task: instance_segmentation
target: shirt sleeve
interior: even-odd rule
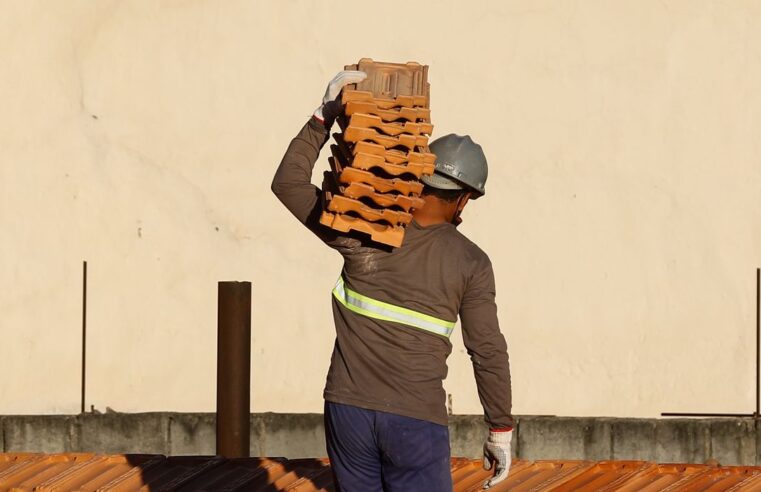
[[[327,141],[329,132],[325,126],[314,118],[311,118],[291,141],[279,165],[272,182],[271,189],[276,196],[295,217],[329,246],[340,249],[352,246],[354,240],[345,236],[319,223],[322,211],[321,190],[311,183],[312,172],[322,147]]]
[[[480,401],[484,409],[485,419],[492,429],[513,427],[514,423],[511,412],[511,381],[507,345],[499,327],[495,297],[496,293],[493,269],[488,258],[484,258],[469,280],[460,308],[460,315],[464,344],[472,362]]]

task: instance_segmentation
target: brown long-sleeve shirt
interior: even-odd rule
[[[449,321],[455,321],[459,314],[464,342],[472,361],[478,390],[487,423],[493,428],[512,426],[510,373],[506,344],[498,325],[493,269],[487,255],[453,226],[446,223],[423,227],[413,221],[407,228],[402,246],[394,249],[377,247],[352,235],[341,234],[319,223],[321,210],[320,189],[311,184],[312,171],[321,149],[328,137],[328,130],[313,118],[302,129],[289,146],[274,177],[272,190],[286,207],[303,223],[327,244],[342,254],[344,261],[342,274],[346,287],[367,297]],[[374,410],[384,411],[446,425],[445,395],[442,383],[447,374],[446,358],[452,351],[448,338],[400,323],[371,318],[348,309],[332,296],[336,339],[324,394],[326,400]]]

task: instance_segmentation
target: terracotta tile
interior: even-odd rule
[[[343,195],[355,199],[369,198],[380,207],[398,207],[407,212],[420,207],[424,206],[424,199],[417,197],[405,196],[400,194],[380,193],[376,192],[372,186],[358,182],[354,182],[341,189]]]
[[[505,486],[505,489],[517,492],[521,492],[535,490],[546,490],[567,478],[572,477],[586,469],[591,465],[589,462],[579,461],[536,461],[531,466],[511,474],[508,478],[509,488]]]
[[[417,136],[406,134],[401,134],[397,136],[390,136],[380,133],[374,129],[349,126],[345,130],[343,134],[345,141],[353,143],[364,141],[370,141],[389,149],[400,146],[412,150],[419,146],[427,146],[428,142],[428,138],[424,136]]]
[[[348,185],[355,182],[362,183],[372,186],[377,193],[398,193],[407,196],[418,196],[422,192],[423,184],[417,181],[408,181],[397,178],[393,179],[389,179],[379,178],[370,172],[354,168],[347,167],[343,169],[339,175],[339,181],[343,184]]]
[[[750,474],[747,478],[735,486],[735,488],[729,489],[734,491],[755,492],[761,492],[761,472],[758,473]],[[723,490],[718,488],[716,490]]]
[[[326,492],[335,490],[332,474],[328,460],[324,459],[300,459],[296,460],[291,460],[287,463],[294,470],[295,476],[295,480],[283,483],[280,490],[292,492]],[[279,485],[276,481],[274,485]]]
[[[371,172],[351,167],[344,167],[341,159],[332,156],[328,158],[332,172],[339,184],[350,184],[354,182],[360,182],[372,186],[376,192],[383,193],[394,193],[401,194],[405,196],[419,196],[423,189],[423,183],[417,180],[407,180],[400,178],[385,178],[378,176]]]
[[[704,465],[678,464],[669,464],[665,465],[653,465],[645,468],[639,472],[621,479],[617,482],[611,483],[609,489],[614,486],[622,492],[652,492],[664,490],[685,477],[690,476],[697,476],[701,474],[710,474],[715,467]]]
[[[380,145],[374,144],[370,142],[357,142],[352,149],[352,154],[366,153],[364,154],[377,155],[383,157],[385,161],[396,164],[413,163],[417,163],[434,165],[436,157],[435,154],[422,150],[428,147],[418,147],[417,149],[409,151],[389,150]]]
[[[429,96],[429,85],[427,80],[428,66],[414,62],[400,63],[376,62],[368,57],[359,60],[356,69],[367,73],[367,78],[354,86],[357,90],[370,92],[378,98],[391,99],[401,96]]]
[[[44,455],[37,453],[7,453],[5,454],[0,454],[0,480],[4,476],[6,476],[6,471],[10,469],[17,469],[22,466],[27,466],[23,464],[31,461],[40,459]]]
[[[288,460],[280,458],[238,458],[233,460],[227,460],[226,464],[212,470],[205,475],[212,480],[195,481],[190,483],[183,488],[180,492],[213,492],[222,491],[226,492],[263,491],[293,491],[300,490],[307,491],[334,490],[329,464],[326,459],[310,459]],[[231,480],[230,472],[237,475],[234,481]]]
[[[0,453],[0,490],[47,492],[118,492],[144,492],[161,490],[183,492],[301,491],[308,492],[335,490],[328,460],[323,458],[291,460],[280,458],[251,458],[229,459],[211,456],[193,457],[166,457],[159,455],[95,455],[88,453],[54,454]],[[730,467],[684,464],[657,464],[639,461],[534,461],[514,460],[507,480],[493,487],[489,492],[516,492],[571,491],[620,492],[761,491],[761,467]],[[365,221],[361,219],[324,211],[321,222],[340,230],[365,232],[378,241],[395,247],[402,244],[405,229]],[[454,489],[458,492],[482,491],[482,484],[491,476],[491,472],[483,470],[480,460],[453,458],[450,463]]]
[[[356,113],[360,113],[374,115],[380,117],[383,121],[390,122],[394,122],[404,120],[412,122],[430,122],[430,109],[425,108],[403,107],[395,109],[383,109],[376,103],[372,101],[351,101],[346,104],[345,110],[345,114],[350,116]]]
[[[63,454],[42,455],[16,461],[16,466],[7,467],[0,474],[0,490],[31,490],[42,483],[64,472],[72,466],[91,460],[95,455],[91,453],[69,453]]]
[[[397,177],[405,175],[414,176],[415,179],[420,179],[421,176],[430,175],[434,172],[435,166],[429,163],[421,163],[413,162],[401,164],[395,164],[385,161],[382,156],[372,154],[360,153],[353,156],[346,156],[337,145],[331,145],[332,156],[340,162],[342,167],[352,167],[368,171],[373,170],[380,170],[392,177]]]
[[[428,137],[434,129],[430,121],[430,87],[427,80],[428,67],[415,62],[405,64],[378,62],[362,58],[357,65],[346,65],[347,70],[363,70],[368,76],[364,81],[345,87],[341,96],[346,111],[336,120],[344,133],[334,135],[337,144],[331,147],[332,156],[329,160],[333,175],[327,175],[324,182],[323,216],[321,222],[337,230],[346,231],[353,230],[368,233],[373,239],[386,244],[401,245],[405,226],[412,221],[411,210],[425,203],[419,196],[423,189],[420,177],[434,173],[436,156],[428,150]]]
[[[386,110],[405,107],[410,108],[429,108],[429,101],[427,96],[399,96],[393,99],[383,99],[375,97],[372,92],[358,90],[347,88],[342,91],[342,104],[346,105],[353,101],[373,102],[378,108]]]
[[[637,461],[624,461],[620,462],[603,462],[595,463],[573,476],[568,477],[553,489],[559,492],[564,491],[570,492],[575,491],[581,491],[586,492],[602,490],[612,486],[617,486],[621,484],[631,477],[643,472],[646,472],[653,467],[652,463]]]
[[[428,147],[417,147],[416,149],[405,151],[401,151],[397,149],[387,149],[381,145],[375,144],[371,142],[358,142],[354,144],[345,141],[342,134],[336,132],[334,139],[344,155],[347,156],[347,161],[349,160],[349,156],[362,153],[381,156],[386,161],[394,164],[415,163],[420,163],[435,164],[436,155],[429,151]]]
[[[356,231],[369,234],[373,241],[395,247],[401,246],[404,235],[404,228],[397,226],[392,226],[369,222],[362,219],[329,212],[323,212],[320,221],[322,224],[342,232]]]
[[[327,210],[333,212],[344,214],[353,213],[358,215],[364,219],[373,222],[384,221],[392,225],[405,225],[411,222],[412,216],[408,213],[387,208],[373,208],[358,200],[339,195],[331,195],[327,197]]]
[[[592,463],[580,461],[534,462],[519,460],[514,460],[511,466],[511,470],[507,480],[488,490],[497,492],[506,491],[535,491],[554,490],[553,485],[558,481],[582,471]],[[481,492],[483,483],[494,474],[482,468],[481,460],[468,460],[468,463],[458,467],[452,466],[453,473],[454,491],[459,492]]]
[[[675,482],[667,488],[661,490],[690,492],[740,490],[745,491],[761,491],[761,468],[757,467],[712,467],[704,473],[688,475]]]
[[[176,457],[169,457],[153,466],[142,470],[141,473],[129,473],[115,479],[101,488],[110,492],[127,492],[132,491],[149,492],[155,490],[176,490],[182,486],[224,463],[224,457],[208,457],[178,456]]]
[[[161,463],[167,459],[163,456],[155,455],[116,455],[108,456],[100,455],[92,459],[74,466],[41,484],[36,488],[34,492],[63,492],[73,490],[85,492],[99,490],[103,488],[108,489],[107,485],[116,479],[131,476],[142,476],[143,472]]]
[[[362,113],[355,113],[350,116],[349,126],[364,128],[372,128],[377,130],[385,135],[396,136],[403,134],[418,135],[430,135],[433,131],[433,125],[429,123],[416,123],[407,121],[402,123],[392,123],[384,122],[380,117]]]
[[[351,166],[359,169],[368,170],[378,168],[392,176],[401,176],[405,174],[410,174],[414,176],[418,179],[425,175],[431,175],[434,171],[434,164],[409,163],[405,164],[393,164],[385,161],[382,157],[369,154],[360,153],[354,156]]]
[[[204,474],[183,485],[179,492],[241,492],[255,490],[271,490],[274,483],[290,473],[290,466],[286,466],[289,462],[282,458],[228,458],[225,463],[208,471]]]

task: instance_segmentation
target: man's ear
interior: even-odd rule
[[[469,191],[464,193],[458,201],[457,211],[462,213],[462,211],[472,195],[472,191]]]
[[[464,192],[457,200],[455,206],[455,210],[453,215],[450,220],[455,226],[459,225],[462,221],[461,216],[460,218],[461,213],[471,196],[471,192]]]

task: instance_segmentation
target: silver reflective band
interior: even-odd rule
[[[410,326],[446,337],[450,336],[455,327],[455,323],[391,304],[383,302],[364,296],[344,286],[344,279],[340,276],[332,293],[342,305],[353,312],[372,318],[399,323]]]

